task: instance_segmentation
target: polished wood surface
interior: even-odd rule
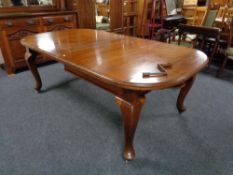
[[[204,53],[200,51],[168,44],[131,37],[93,30],[87,29],[82,29],[76,30],[72,30],[40,34],[33,36],[26,37],[21,43],[34,50],[41,52],[57,59],[57,60],[69,65],[76,65],[80,70],[84,71],[91,76],[94,76],[108,83],[121,87],[125,87],[129,89],[148,90],[165,88],[176,85],[186,80],[203,68],[207,62],[207,59]],[[173,65],[171,69],[168,69],[168,76],[164,77],[160,77],[142,78],[142,72],[154,72],[158,71],[156,65],[159,63],[170,63]]]
[[[116,100],[122,112],[125,134],[124,158],[127,160],[132,160],[136,157],[133,145],[133,140],[141,109],[144,103],[146,94],[152,90],[181,86],[181,90],[177,100],[177,108],[179,112],[185,111],[184,104],[184,100],[192,86],[196,75],[207,63],[207,56],[202,52],[194,49],[152,41],[100,31],[88,29],[72,29],[67,31],[51,32],[28,36],[20,41],[26,47],[28,52],[25,56],[29,67],[36,81],[35,90],[40,91],[42,85],[39,73],[36,67],[35,61],[37,53],[42,53],[64,64],[66,69],[79,77],[96,85],[116,95]],[[158,65],[170,65],[165,67],[166,75],[161,76],[143,77],[143,73],[147,72],[156,73],[160,72]]]

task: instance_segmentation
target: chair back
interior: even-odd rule
[[[179,37],[178,41],[178,45],[180,45],[182,35],[186,35],[188,33],[197,35],[197,36],[193,43],[193,47],[201,50],[204,52],[206,52],[206,50],[209,54],[209,62],[208,67],[212,61],[212,60],[217,49],[219,44],[220,33],[220,29],[219,28],[209,27],[200,26],[184,25],[183,24],[179,26],[179,30],[178,33]],[[211,44],[213,46],[211,52],[210,51],[210,43],[208,42],[208,38],[213,38],[213,45]]]
[[[202,25],[207,13],[207,7],[206,7],[198,6],[200,7],[196,7],[195,15],[194,16],[194,20],[193,24],[197,26],[202,26]]]
[[[197,36],[202,38],[201,48],[199,49],[203,50],[205,45],[205,39],[208,38],[214,38],[216,42],[217,43],[218,43],[220,34],[220,30],[219,28],[209,27],[199,26],[195,26],[185,24],[181,24],[179,27],[178,36],[179,36],[178,43],[179,46],[181,42],[182,37],[188,34],[192,34],[197,35]],[[197,42],[194,42],[194,46],[192,47],[196,47]]]
[[[197,21],[195,21],[197,9],[197,8],[196,4],[195,6],[183,6],[182,9],[181,14],[186,17],[187,21],[187,24],[195,25],[195,22]]]
[[[205,16],[202,22],[202,26],[208,27],[212,27],[216,18],[218,14],[219,8],[220,10],[220,6],[219,4],[215,4],[213,5],[209,5],[206,12]]]
[[[224,16],[225,14],[228,8],[228,7],[226,4],[225,6],[221,6],[219,9],[217,16],[219,18],[225,17]]]
[[[226,11],[225,20],[224,18],[226,25],[226,29],[228,33],[228,35],[227,40],[228,38],[227,45],[229,47],[231,47],[233,34],[233,8],[229,8],[231,9],[228,9],[227,13]]]

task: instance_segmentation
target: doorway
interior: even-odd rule
[[[102,30],[109,31],[110,29],[110,0],[96,0],[95,6],[96,14],[96,29],[98,30]]]

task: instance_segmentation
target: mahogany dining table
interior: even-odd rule
[[[124,130],[125,143],[124,145],[123,156],[125,160],[133,160],[135,157],[135,151],[133,145],[133,141],[138,121],[140,116],[140,112],[144,103],[146,94],[153,90],[163,89],[177,87],[181,89],[177,99],[176,105],[179,112],[185,111],[184,100],[193,85],[196,75],[207,65],[208,61],[207,55],[198,50],[170,44],[107,32],[103,31],[99,31],[92,29],[68,29],[70,30],[56,31],[31,35],[26,37],[21,40],[21,44],[26,47],[26,52],[25,57],[27,64],[33,75],[36,82],[35,89],[40,92],[42,85],[41,79],[37,69],[36,60],[38,54],[42,54],[58,62],[64,64],[66,70],[72,73],[80,78],[98,86],[115,95],[117,104],[120,108],[122,113]]]

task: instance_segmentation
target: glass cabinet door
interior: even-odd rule
[[[8,7],[21,6],[25,6],[27,7],[36,5],[43,6],[53,6],[55,5],[55,1],[53,0],[0,0],[0,7]]]

